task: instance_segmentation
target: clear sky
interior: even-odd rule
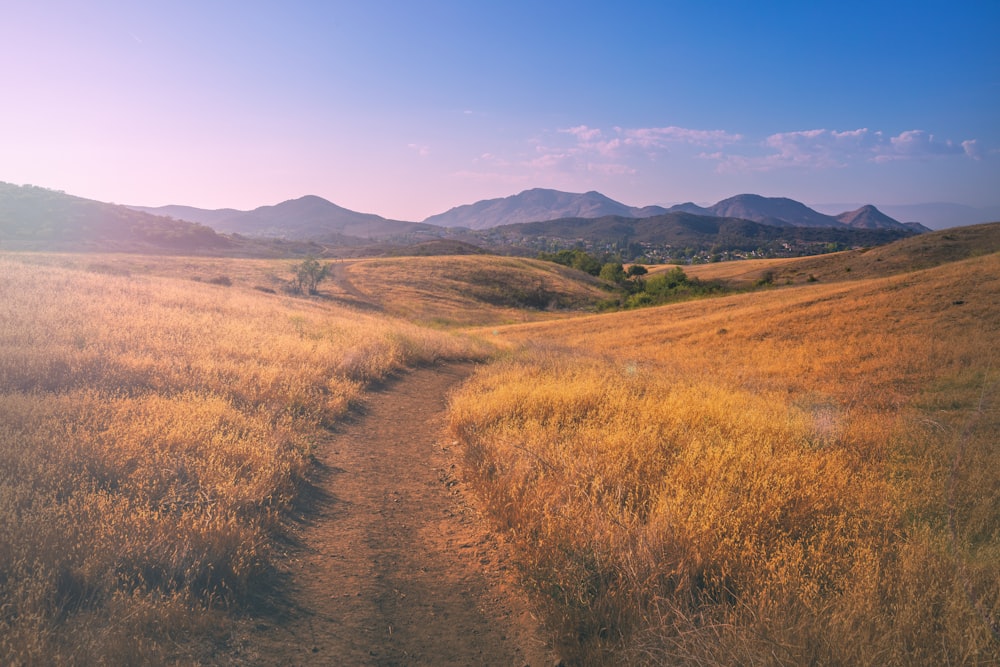
[[[595,190],[631,205],[693,201],[706,203],[744,192],[791,197],[808,203],[857,202],[897,204],[945,201],[977,206],[1000,205],[1000,1],[891,2],[630,0],[383,1],[0,0],[0,181],[35,184],[117,204],[252,208],[314,193],[350,209],[414,221],[462,204],[542,186],[575,192]]]

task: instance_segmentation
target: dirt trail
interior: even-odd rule
[[[449,365],[412,371],[374,391],[361,413],[338,430],[316,455],[322,472],[295,540],[281,566],[281,605],[268,617],[255,619],[237,642],[237,663],[280,665],[552,665],[553,658],[539,638],[538,625],[524,605],[502,584],[503,561],[491,543],[480,535],[450,473],[450,454],[442,443],[447,392],[472,371],[471,365]]]

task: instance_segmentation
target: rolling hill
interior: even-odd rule
[[[95,201],[36,186],[20,186],[0,182],[0,244],[7,249],[46,250],[95,250],[197,252],[225,250],[234,246],[233,241],[200,224],[163,217],[117,205]]]
[[[695,277],[708,280],[722,280],[736,287],[753,284],[769,273],[775,284],[811,282],[826,282],[886,277],[912,271],[927,269],[1000,251],[1000,223],[986,224],[952,228],[904,238],[882,246],[807,257],[726,262],[685,267],[685,271]]]

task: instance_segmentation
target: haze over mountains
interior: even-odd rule
[[[313,194],[245,212],[230,208],[210,210],[186,206],[126,207],[94,201],[43,188],[0,183],[0,243],[9,248],[107,249],[140,250],[145,247],[168,251],[267,253],[377,253],[434,241],[439,250],[460,242],[503,253],[526,254],[561,247],[586,247],[598,252],[620,253],[622,257],[692,259],[691,252],[714,256],[723,248],[723,258],[767,253],[812,254],[826,247],[854,247],[875,245],[928,230],[923,225],[899,222],[870,204],[830,216],[791,199],[742,194],[706,207],[691,203],[668,206],[631,207],[594,191],[579,194],[536,188],[515,195],[460,206],[418,222],[401,221],[349,210]],[[270,243],[268,250],[249,246]]]
[[[446,212],[428,217],[423,222],[445,227],[462,227],[479,230],[510,224],[545,221],[563,218],[596,218],[611,216],[638,218],[649,217],[667,212],[664,207],[654,206],[641,208],[625,205],[594,191],[578,194],[548,189],[534,188],[509,197],[485,200],[453,208]]]
[[[752,194],[736,195],[707,208],[690,203],[668,207],[656,206],[636,207],[627,205],[594,191],[578,194],[536,187],[508,197],[485,200],[453,208],[446,212],[428,217],[421,223],[389,220],[377,215],[351,211],[316,196],[308,196],[248,211],[228,209],[208,210],[182,206],[132,207],[149,213],[170,216],[207,225],[220,232],[262,236],[333,241],[344,236],[363,238],[382,238],[388,235],[432,235],[435,228],[460,228],[479,231],[514,224],[565,219],[594,219],[612,216],[623,218],[641,219],[681,212],[710,217],[737,218],[774,226],[886,229],[928,231],[925,227],[905,224],[891,218],[869,204],[834,217],[818,212],[799,202],[786,198],[770,198]]]
[[[308,195],[303,197],[247,211],[228,209],[208,210],[185,206],[137,207],[133,209],[157,215],[163,215],[207,225],[222,233],[328,242],[353,243],[362,240],[427,236],[432,238],[434,227],[423,223],[390,220],[374,214],[360,213],[341,207],[318,196]]]
[[[232,242],[209,227],[196,222],[170,219],[112,204],[87,199],[40,187],[15,185],[0,182],[0,239],[4,247],[35,250],[114,250],[144,251],[148,250],[189,251],[198,249],[220,251],[230,247]]]

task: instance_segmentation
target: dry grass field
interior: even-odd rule
[[[596,279],[553,263],[530,259],[493,256],[452,256],[448,257],[414,257],[364,260],[347,264],[348,277],[370,300],[381,305],[389,313],[423,324],[439,327],[485,326],[556,318],[587,309],[608,296]]]
[[[12,254],[0,257],[0,654],[5,664],[146,664],[213,661],[210,651],[226,642],[226,614],[253,602],[274,558],[273,539],[280,531],[283,514],[299,495],[314,445],[371,383],[403,367],[446,359],[482,357],[486,348],[471,339],[422,328],[389,317],[338,307],[329,299],[294,298],[253,288],[286,278],[288,263],[121,256]],[[209,282],[224,274],[232,286]]]
[[[288,510],[301,499],[316,448],[371,384],[402,368],[445,359],[491,359],[452,400],[449,420],[486,524],[506,541],[519,574],[543,609],[567,664],[991,665],[1000,663],[1000,283],[1000,224],[927,235],[882,248],[758,265],[748,261],[683,268],[695,278],[756,282],[755,271],[774,273],[773,288],[599,316],[584,313],[608,295],[594,280],[552,263],[488,256],[368,259],[337,263],[318,297],[286,294],[294,261],[81,254],[0,253],[0,660],[15,664],[187,664],[224,662],[234,616],[247,613],[267,590]]]
[[[816,283],[621,313],[499,328],[494,338],[509,345],[509,359],[480,371],[452,403],[452,425],[489,520],[509,542],[523,576],[547,606],[568,660],[584,664],[690,664],[991,665],[1000,662],[1000,364],[1000,253],[888,277]]]

